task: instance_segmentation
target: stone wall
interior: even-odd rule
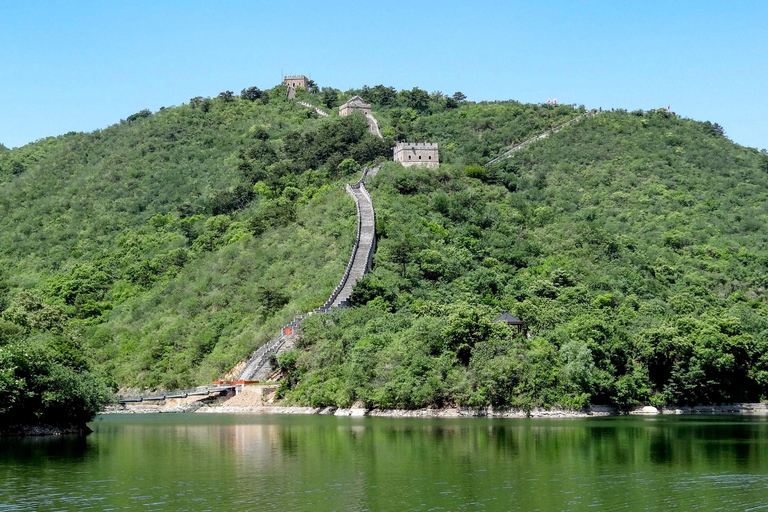
[[[394,161],[400,163],[405,167],[417,165],[433,168],[439,167],[439,152],[437,143],[411,143],[403,142],[397,144],[393,149],[393,157]]]
[[[339,108],[339,116],[346,116],[356,111],[359,111],[368,116],[371,114],[371,105],[364,102],[359,96],[355,96],[343,104]]]
[[[308,88],[308,81],[309,81],[307,77],[303,75],[292,75],[288,76],[284,76],[283,84],[289,87],[297,88],[298,87],[306,89]]]

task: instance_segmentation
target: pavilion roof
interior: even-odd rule
[[[512,315],[508,312],[506,312],[500,316],[492,321],[492,323],[504,322],[514,324],[523,324],[523,322],[518,318]]]

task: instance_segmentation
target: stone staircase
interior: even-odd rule
[[[361,179],[353,185],[347,185],[347,191],[354,199],[357,205],[358,225],[358,232],[351,265],[343,281],[343,285],[331,307],[345,307],[349,305],[349,299],[356,282],[372,268],[372,260],[376,245],[375,232],[375,214],[371,198]]]
[[[358,228],[351,256],[341,280],[325,303],[313,311],[297,317],[283,328],[280,335],[255,350],[237,380],[265,380],[272,370],[269,360],[271,355],[277,355],[294,347],[297,330],[304,319],[314,314],[323,314],[334,308],[349,306],[349,298],[356,282],[371,269],[373,257],[376,248],[375,229],[375,213],[371,197],[364,185],[365,179],[376,174],[380,166],[364,169],[359,181],[345,188],[355,201],[357,209]]]
[[[253,352],[238,378],[240,380],[264,380],[272,370],[269,360],[272,355],[277,355],[294,347],[296,332],[304,319],[314,314],[324,314],[333,308],[347,307],[354,286],[361,277],[371,270],[373,258],[376,248],[375,225],[375,213],[371,197],[365,187],[364,180],[375,176],[382,165],[371,167],[366,167],[357,183],[346,186],[347,193],[355,200],[357,210],[358,228],[350,259],[341,280],[325,303],[315,310],[295,318],[281,330],[281,334]],[[383,138],[374,115],[366,115],[371,132],[378,137]],[[318,114],[324,117],[329,117],[328,113],[306,102],[298,101],[302,106],[315,109]]]
[[[276,355],[292,348],[295,346],[295,334],[282,334],[260,347],[252,354],[243,370],[237,380],[253,380],[264,381],[272,370],[269,360],[272,355]]]
[[[298,101],[297,103],[307,108],[314,109],[317,114],[323,117],[328,117],[331,115],[330,114],[315,106],[307,102],[302,101]]]

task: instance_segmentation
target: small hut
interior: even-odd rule
[[[507,311],[500,316],[493,320],[492,323],[496,323],[503,322],[508,325],[517,327],[517,332],[520,333],[523,331],[524,323],[518,318],[512,315]]]

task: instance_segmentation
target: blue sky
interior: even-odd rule
[[[25,1],[0,4],[0,142],[13,148],[45,136],[104,128],[142,109],[183,104],[196,95],[213,96],[226,89],[238,92],[246,86],[271,87],[279,81],[281,72],[310,75],[320,85],[344,89],[382,83],[399,89],[417,86],[429,91],[464,92],[470,100],[514,99],[534,103],[556,96],[559,102],[606,108],[644,109],[670,106],[681,116],[721,123],[730,138],[743,145],[768,148],[768,1],[637,1],[377,2],[371,5],[341,1],[307,2],[213,1]]]

